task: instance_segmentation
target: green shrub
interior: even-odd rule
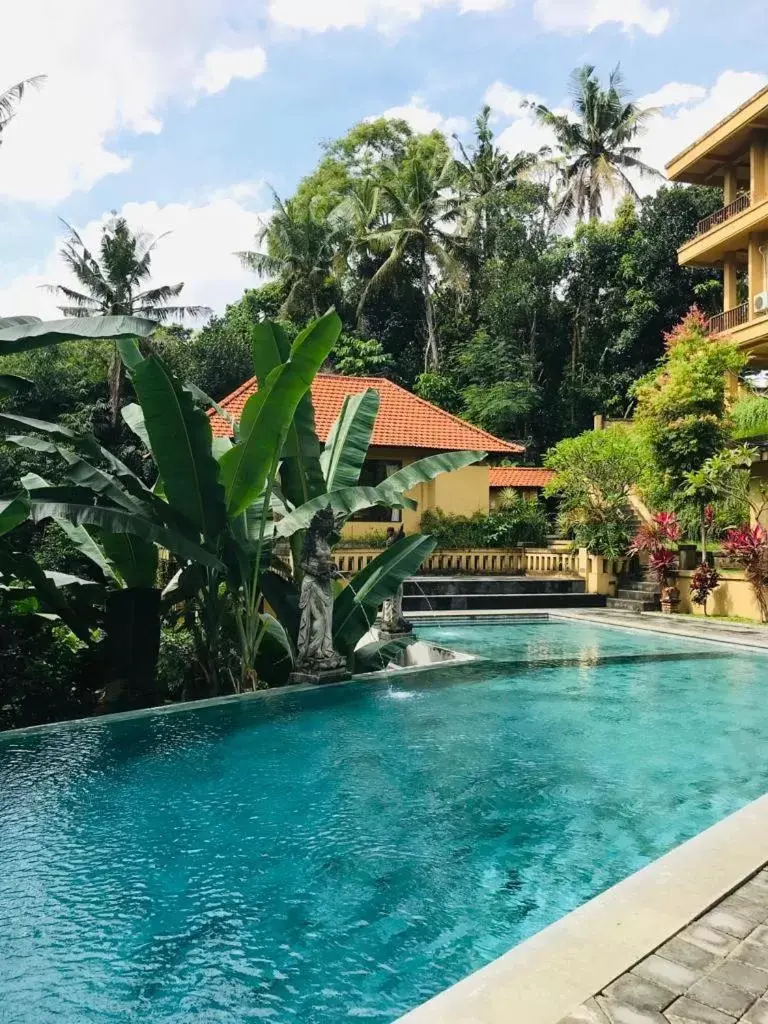
[[[76,640],[67,629],[31,614],[20,614],[13,611],[7,601],[0,597],[0,729],[17,728],[89,715],[96,706],[99,681],[104,675],[99,671],[100,648],[89,649]]]
[[[488,514],[478,512],[471,516],[450,515],[438,510],[425,512],[421,519],[421,530],[437,539],[437,548],[444,550],[485,547],[505,548],[523,544],[539,546],[545,543],[549,527],[549,520],[544,506],[541,502],[527,499],[520,495],[505,499],[505,503]]]

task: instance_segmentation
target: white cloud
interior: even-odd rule
[[[195,80],[195,85],[209,95],[225,90],[234,78],[251,79],[260,76],[266,69],[266,53],[260,46],[242,49],[219,49],[211,51],[205,55],[203,67]]]
[[[680,86],[676,83],[671,83],[678,89],[689,89],[690,100],[676,103],[673,111],[664,111],[651,119],[646,133],[640,140],[643,160],[652,166],[662,170],[665,164],[761,88],[768,84],[768,76],[762,73],[740,72],[730,70],[722,72],[713,85],[695,92],[696,86]],[[657,97],[671,87],[666,85],[656,93]],[[646,184],[643,191],[656,190]]]
[[[406,121],[414,132],[427,134],[435,130],[440,130],[448,136],[465,131],[470,125],[466,118],[458,116],[446,117],[428,108],[424,99],[415,95],[408,104],[393,107],[386,110],[379,116],[391,119],[400,119]],[[367,120],[374,120],[373,116]]]
[[[508,119],[510,123],[500,132],[497,142],[501,149],[512,155],[521,152],[536,152],[543,147],[552,145],[554,137],[550,129],[538,123],[530,109],[525,107],[525,103],[538,102],[540,98],[531,93],[525,94],[497,80],[487,90],[484,99],[491,108],[494,119],[498,122],[500,118]],[[557,113],[568,113],[567,109],[556,107]]]
[[[515,0],[270,0],[268,11],[273,22],[288,28],[317,32],[322,32],[334,29],[361,28],[370,25],[387,32],[419,19],[427,10],[442,7],[457,7],[461,13],[490,11],[503,8]]]
[[[46,0],[26,0],[3,11],[3,29],[0,35],[0,89],[30,75],[45,73],[49,79],[42,89],[25,97],[18,116],[4,132],[0,170],[0,196],[20,200],[56,203],[77,190],[89,190],[100,178],[129,168],[130,154],[112,138],[118,133],[157,133],[162,129],[161,115],[166,103],[175,98],[194,99],[197,93],[219,91],[234,77],[251,77],[263,70],[264,53],[240,32],[235,36],[221,7],[206,0]],[[242,17],[258,0],[227,0]]]
[[[254,247],[256,234],[270,213],[253,210],[235,198],[236,194],[254,196],[255,183],[241,183],[219,193],[207,201],[196,203],[173,203],[161,206],[154,202],[128,203],[120,210],[134,230],[142,229],[153,235],[172,232],[159,242],[152,259],[152,281],[156,284],[184,282],[185,287],[179,299],[180,303],[208,305],[221,313],[227,303],[236,300],[245,288],[255,286],[259,280],[253,273],[243,269],[233,252]],[[50,283],[68,283],[69,275],[58,254],[63,238],[57,238],[41,265],[0,287],[0,315],[30,314],[48,318],[59,317],[56,298],[38,287]],[[89,223],[79,232],[89,246],[97,245],[106,216]]]
[[[703,99],[708,91],[702,86],[676,82],[670,82],[663,86],[655,92],[644,95],[636,100],[636,104],[642,108],[676,106],[687,104],[694,100]]]
[[[548,30],[565,32],[576,31],[592,31],[603,24],[618,23],[625,32],[637,27],[651,35],[659,35],[668,27],[671,12],[665,7],[658,7],[646,0],[534,0],[534,15],[541,26]]]

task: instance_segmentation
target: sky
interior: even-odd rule
[[[644,105],[660,108],[641,142],[644,160],[658,168],[768,81],[764,56],[768,27],[766,0],[384,0],[65,0],[25,0],[4,10],[0,49],[0,90],[32,74],[47,74],[44,87],[26,96],[0,144],[0,316],[23,314],[56,317],[56,299],[41,285],[72,282],[58,254],[67,220],[93,246],[111,210],[125,215],[132,226],[156,235],[169,232],[159,243],[153,261],[153,283],[185,282],[182,301],[222,310],[259,280],[241,268],[234,252],[252,247],[271,205],[270,187],[286,197],[319,160],[322,142],[335,138],[363,119],[381,115],[404,117],[418,131],[436,128],[470,138],[472,121],[484,102],[490,104],[499,145],[511,152],[536,149],[549,139],[520,104],[531,97],[567,110],[569,72],[579,64],[594,64],[603,78],[619,62],[631,94]]]

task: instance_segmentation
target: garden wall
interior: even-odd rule
[[[722,580],[707,602],[707,614],[714,615],[740,617],[760,623],[760,611],[751,586],[746,579],[743,572],[736,570],[721,570]],[[676,584],[680,592],[679,612],[704,616],[704,609],[691,601],[690,590],[691,578],[694,572],[681,570],[676,573]]]

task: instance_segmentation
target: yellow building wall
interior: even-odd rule
[[[722,573],[723,580],[707,601],[707,614],[712,615],[729,616],[749,619],[756,622],[761,622],[760,611],[752,587],[740,571]],[[692,571],[679,571],[676,575],[676,584],[680,594],[679,612],[704,616],[703,606],[693,604],[690,594]]]
[[[406,495],[418,502],[416,510],[406,509],[401,510],[401,521],[407,535],[419,531],[421,516],[427,510],[433,511],[439,509],[447,514],[460,515],[471,515],[478,511],[487,513],[489,509],[489,471],[487,465],[471,465],[450,473],[443,473],[430,482],[415,485]],[[434,450],[425,450],[414,448],[385,448],[377,447],[369,452],[369,459],[390,462],[399,462],[404,466],[425,457],[435,454]],[[392,525],[399,529],[400,523],[356,520],[345,524],[341,535],[346,539],[353,539],[374,534],[386,535],[387,526]]]

